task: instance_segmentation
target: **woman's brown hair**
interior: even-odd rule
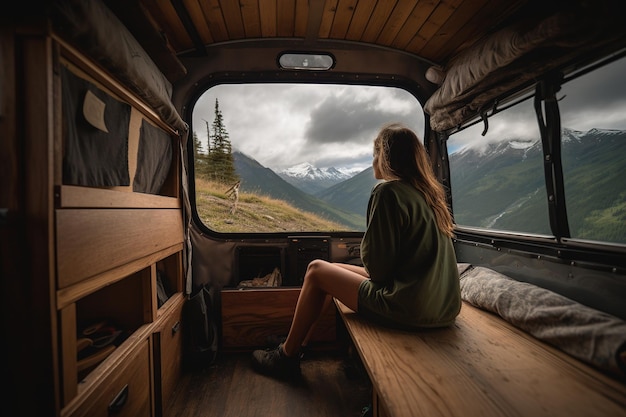
[[[374,154],[377,158],[377,167],[383,180],[406,180],[422,193],[427,203],[433,211],[438,228],[446,235],[452,237],[454,226],[452,218],[446,199],[446,195],[443,186],[436,177],[433,170],[425,148],[415,133],[410,129],[399,123],[392,123],[383,126],[374,142]]]

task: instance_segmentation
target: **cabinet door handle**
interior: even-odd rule
[[[122,389],[115,397],[111,402],[108,407],[108,414],[111,415],[119,413],[127,401],[129,388],[127,383]]]
[[[180,321],[177,321],[172,327],[171,331],[173,336],[175,334],[179,331],[180,327]]]

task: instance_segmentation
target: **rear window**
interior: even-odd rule
[[[422,136],[424,129],[424,118],[421,105],[413,95],[403,89],[391,87],[327,84],[220,84],[209,89],[196,102],[193,112],[195,210],[198,218],[208,229],[221,233],[361,232],[365,230],[365,213],[370,191],[376,183],[371,166],[373,139],[382,125],[392,121],[402,122]]]

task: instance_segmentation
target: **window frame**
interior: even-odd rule
[[[198,83],[188,100],[183,112],[185,119],[189,121],[189,133],[194,131],[193,121],[193,111],[200,97],[211,88],[223,84],[258,84],[262,83],[275,84],[326,84],[389,87],[401,89],[414,96],[422,109],[426,100],[423,89],[413,80],[404,77],[372,74],[345,74],[332,72],[285,70],[270,73],[266,72],[256,73],[252,72],[235,74],[226,72],[210,74],[203,83]],[[187,176],[189,200],[191,211],[191,222],[204,234],[218,240],[238,240],[242,241],[276,239],[288,239],[294,235],[316,237],[345,238],[361,238],[364,232],[358,231],[311,231],[299,232],[295,231],[277,232],[222,232],[211,229],[200,219],[197,208],[195,182],[195,164],[193,152],[187,152],[186,162],[188,170]],[[418,132],[423,138],[427,138],[430,132],[427,114],[423,113],[425,132]],[[189,134],[187,141],[187,149],[193,149],[193,135]]]
[[[497,230],[457,224],[455,228],[457,242],[487,247],[540,259],[543,255],[565,263],[579,262],[602,269],[607,269],[607,265],[615,265],[626,269],[626,244],[604,241],[583,239],[571,237],[568,222],[561,154],[554,149],[560,150],[561,140],[561,117],[558,106],[558,92],[563,84],[626,56],[626,50],[590,63],[583,62],[561,70],[567,73],[551,72],[530,85],[522,87],[498,98],[489,110],[442,134],[442,140],[447,140],[453,134],[479,123],[485,123],[485,119],[508,109],[521,101],[529,99],[535,100],[535,108],[538,124],[543,117],[544,127],[540,127],[543,157],[545,166],[544,181],[549,195],[555,195],[557,201],[553,204],[548,203],[552,236],[513,231]],[[545,99],[552,103],[555,107],[545,112]],[[451,207],[454,213],[454,201],[450,199]],[[615,271],[615,267],[608,267],[610,271]],[[545,164],[546,159],[551,162]]]

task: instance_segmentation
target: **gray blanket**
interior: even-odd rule
[[[52,3],[51,14],[54,29],[68,38],[73,44],[81,49],[113,74],[142,99],[168,124],[181,134],[187,130],[187,125],[180,117],[171,101],[172,85],[157,67],[147,53],[127,29],[101,0],[57,0]]]
[[[620,378],[626,378],[626,321],[586,306],[553,292],[528,283],[517,281],[488,268],[459,263],[461,290],[462,298],[472,305],[496,313],[507,321],[537,338],[593,366]]]

